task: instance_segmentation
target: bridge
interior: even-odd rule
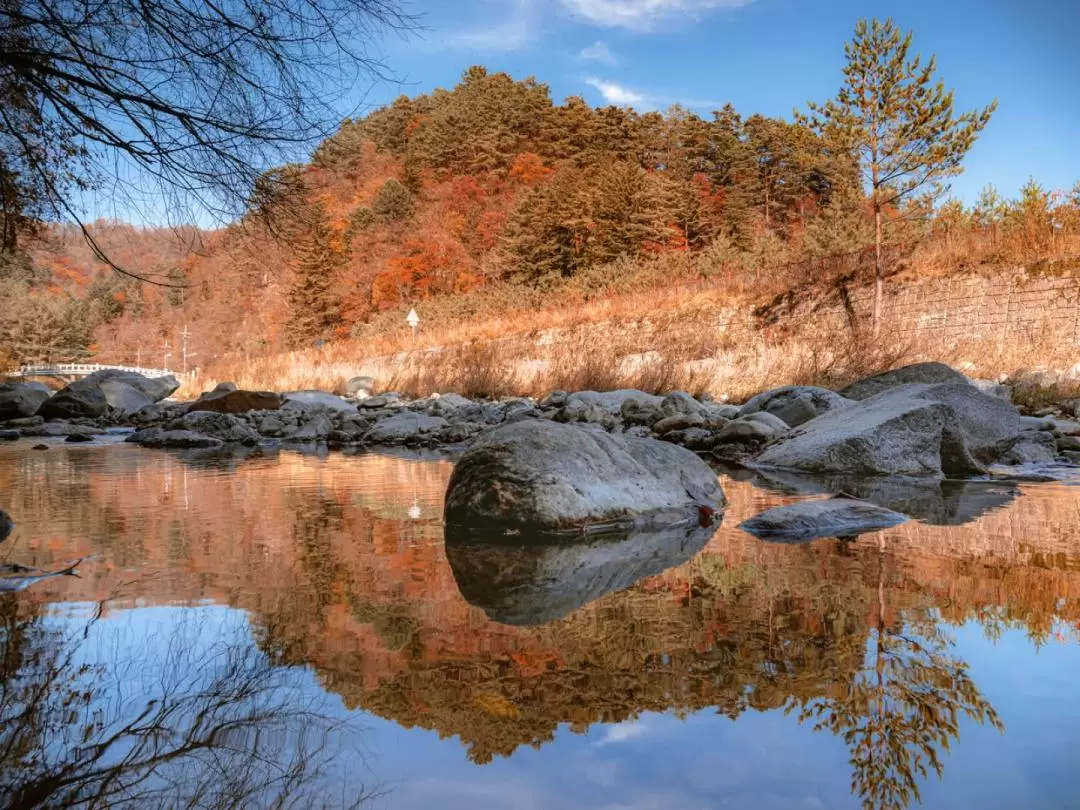
[[[131,366],[100,364],[43,364],[23,366],[17,370],[6,372],[4,376],[11,377],[84,377],[98,371],[107,370],[114,370],[138,373],[149,378],[158,378],[171,375],[182,376],[176,372],[166,369],[156,369]]]

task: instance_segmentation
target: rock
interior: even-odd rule
[[[764,450],[755,461],[762,466],[797,469],[812,473],[863,475],[928,475],[980,473],[1010,447],[1020,430],[1017,409],[1001,399],[985,395],[967,384],[905,385],[892,388],[848,408],[829,412],[806,424]]]
[[[101,435],[106,431],[90,425],[74,424],[66,421],[52,421],[34,428],[27,428],[22,431],[25,436],[64,437],[78,434],[89,435]]]
[[[225,444],[221,439],[189,430],[160,430],[151,435],[146,437],[139,443],[146,447],[155,448],[217,448]]]
[[[168,397],[180,387],[179,379],[171,375],[160,377],[150,378],[136,372],[114,369],[105,369],[93,373],[73,383],[72,386],[97,387],[106,382],[122,383],[140,392],[146,396],[153,402],[157,402]]]
[[[664,434],[660,440],[680,445],[694,451],[704,451],[710,449],[714,442],[714,435],[712,431],[701,427],[689,427],[685,429],[670,431]]]
[[[43,444],[37,444],[32,447],[33,450],[48,450],[50,446]]]
[[[479,436],[457,462],[447,489],[444,512],[448,523],[557,531],[622,521],[640,524],[658,524],[695,514],[699,506],[719,511],[726,501],[715,474],[692,452],[672,444],[581,429],[544,420],[529,420],[496,427]]]
[[[469,407],[475,404],[470,400],[464,397],[454,393],[443,394],[434,399],[428,408],[428,412],[434,416],[448,417],[452,415],[460,409]]]
[[[142,391],[119,379],[110,379],[100,382],[98,386],[104,395],[107,403],[115,415],[124,416],[131,415],[156,403],[153,399]]]
[[[680,391],[676,391],[664,397],[659,406],[661,412],[664,416],[683,415],[700,415],[705,410],[704,406],[688,393]]]
[[[786,386],[761,393],[747,401],[740,410],[740,415],[746,415],[762,412],[769,413],[779,418],[789,426],[796,427],[830,411],[850,406],[854,402],[830,390],[811,386]]]
[[[286,425],[282,419],[273,416],[269,416],[259,420],[257,429],[261,435],[269,437],[281,437],[286,431]]]
[[[156,426],[152,426],[137,430],[127,436],[124,441],[128,443],[142,444],[156,437],[165,431],[164,427]]]
[[[45,420],[40,416],[34,416],[5,420],[2,427],[15,429],[26,428],[31,428],[43,425]]]
[[[982,393],[993,396],[1012,402],[1013,390],[1011,386],[991,380],[973,379],[967,381],[974,387]]]
[[[910,384],[930,384],[949,383],[970,385],[967,377],[946,365],[938,362],[927,362],[914,364],[868,377],[855,382],[838,392],[847,399],[861,401],[894,387]]]
[[[728,404],[711,404],[706,407],[705,415],[707,419],[721,419],[726,422],[738,418],[741,414],[741,409],[736,406]]]
[[[1051,425],[1055,435],[1071,436],[1076,435],[1080,435],[1080,422],[1058,417],[1047,420]]]
[[[1036,431],[1024,431],[1018,435],[1009,449],[998,459],[998,463],[1006,465],[1017,465],[1039,463],[1053,463],[1056,459],[1057,451],[1053,434],[1048,432]]]
[[[1030,416],[1019,416],[1019,429],[1022,431],[1051,431],[1054,429],[1053,422],[1047,419]]]
[[[7,441],[18,440],[23,435],[18,429],[0,429],[0,440]]]
[[[677,413],[673,415],[665,417],[656,422],[652,426],[653,432],[658,435],[663,435],[669,432],[686,430],[688,428],[700,426],[704,424],[705,420],[700,414]]]
[[[540,410],[535,406],[531,400],[525,399],[514,399],[500,404],[496,407],[501,413],[501,419],[491,423],[519,421],[523,419],[538,418],[541,414]]]
[[[439,441],[448,444],[460,444],[468,441],[487,428],[483,425],[466,422],[458,422],[449,425],[441,430],[436,434]]]
[[[1049,407],[1045,407],[1035,411],[1032,416],[1039,417],[1048,417],[1060,415],[1060,410],[1056,407],[1051,406]]]
[[[1080,399],[1071,399],[1060,403],[1063,411],[1064,412],[1076,418],[1080,418]]]
[[[389,417],[378,422],[364,437],[364,442],[369,445],[390,444],[402,444],[439,431],[446,427],[449,423],[444,418],[411,412],[402,412]]]
[[[98,386],[86,387],[76,387],[74,382],[55,394],[41,405],[37,414],[47,420],[83,417],[95,418],[106,414],[109,407],[105,394]]]
[[[1076,451],[1062,451],[1061,456],[1069,463],[1075,465],[1080,465],[1080,452]]]
[[[324,413],[316,413],[310,415],[298,429],[286,435],[286,440],[294,442],[302,442],[323,441],[328,439],[330,433],[334,430],[334,426],[330,418]]]
[[[871,503],[842,497],[832,499],[808,501],[770,509],[742,523],[739,528],[761,539],[785,542],[802,542],[825,537],[850,537],[867,532],[893,527],[907,521],[907,516]]]
[[[0,384],[0,421],[15,419],[34,416],[40,408],[51,396],[49,389],[39,384],[17,383]]]
[[[1080,437],[1074,436],[1062,436],[1056,440],[1056,449],[1063,451],[1080,451]],[[1046,434],[1039,435],[1048,435],[1052,444],[1053,440],[1052,435]]]
[[[561,423],[583,423],[597,425],[603,428],[610,429],[616,425],[618,420],[611,412],[595,402],[591,403],[580,400],[571,400],[553,416],[554,420]]]
[[[86,433],[71,433],[66,437],[65,441],[69,443],[84,443],[93,441],[93,436]]]
[[[260,437],[254,430],[232,414],[203,411],[194,411],[186,414],[168,425],[169,431],[181,431],[192,432],[215,438],[225,443],[234,442],[249,445],[259,444]]]
[[[559,408],[564,406],[569,396],[567,391],[557,390],[552,392],[538,402],[538,407],[544,409]]]
[[[358,376],[347,380],[344,386],[344,392],[347,397],[358,399],[365,399],[373,395],[376,386],[376,382],[374,378],[369,376]]]
[[[664,414],[657,405],[643,402],[636,399],[627,399],[620,408],[620,416],[626,425],[644,425],[649,426],[664,418]]]
[[[542,625],[560,619],[601,596],[627,588],[640,580],[686,562],[702,549],[715,532],[715,526],[703,527],[692,524],[657,531],[627,532],[577,538],[573,543],[534,537],[519,543],[493,542],[453,526],[447,528],[445,551],[456,583],[465,600],[482,610],[493,621],[516,626]]]
[[[271,392],[239,390],[219,390],[220,386],[212,391],[205,393],[188,406],[188,412],[212,412],[226,414],[237,414],[252,411],[278,410],[281,406],[281,395]]]
[[[632,388],[605,392],[585,391],[573,393],[568,396],[563,407],[572,409],[588,406],[595,406],[614,416],[619,416],[624,403],[631,399],[640,403],[659,407],[663,399]]]
[[[334,394],[315,390],[287,392],[281,396],[282,400],[281,408],[285,410],[295,410],[322,409],[335,412],[352,413],[358,412],[356,404]]]
[[[238,386],[232,382],[219,382],[210,393],[226,393],[236,391],[238,390]]]
[[[365,399],[359,402],[358,406],[363,409],[372,410],[400,405],[401,399],[401,395],[393,392],[389,392]]]
[[[778,417],[766,412],[756,412],[733,420],[721,429],[713,438],[713,444],[764,444],[785,435],[790,429],[788,425]]]

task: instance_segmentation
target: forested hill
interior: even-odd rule
[[[253,191],[248,214],[228,228],[202,236],[194,253],[171,232],[141,232],[142,249],[112,257],[118,264],[188,285],[182,290],[132,283],[74,247],[36,246],[28,264],[3,267],[4,307],[47,309],[52,320],[6,318],[5,344],[17,360],[44,349],[57,357],[89,346],[101,358],[117,361],[156,351],[187,325],[192,351],[205,360],[231,353],[252,355],[357,334],[389,312],[497,290],[556,300],[562,286],[585,279],[599,288],[617,287],[621,275],[644,273],[670,253],[701,257],[702,273],[720,267],[762,281],[762,274],[791,260],[843,253],[872,245],[873,234],[854,156],[804,124],[726,107],[705,118],[680,108],[644,113],[621,107],[592,108],[579,96],[555,104],[546,85],[473,66],[454,89],[399,100],[358,120],[349,121],[314,151],[309,164],[282,167],[267,174]],[[962,220],[995,226],[1013,210],[989,191],[973,212],[947,206],[936,214],[938,224]],[[887,239],[911,238],[913,228],[928,228],[915,203],[886,217]],[[1024,192],[1050,212],[1051,198],[1034,184]]]

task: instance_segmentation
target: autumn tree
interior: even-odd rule
[[[340,237],[334,233],[324,207],[316,201],[307,213],[305,228],[294,235],[293,281],[288,293],[289,312],[286,327],[286,344],[295,348],[306,346],[317,340],[331,338],[342,322],[340,300],[335,288],[338,273],[344,262],[344,246],[340,244]]]
[[[412,215],[414,206],[412,195],[404,185],[394,178],[390,178],[383,185],[374,197],[371,208],[372,213],[381,221],[390,222],[395,222],[407,219]]]
[[[947,189],[944,181],[962,171],[961,162],[996,109],[996,101],[983,108],[957,115],[954,111],[954,97],[941,80],[935,80],[936,60],[933,56],[924,65],[919,55],[911,55],[912,34],[902,32],[891,20],[862,20],[857,24],[853,40],[845,45],[846,64],[843,70],[845,81],[836,98],[823,104],[809,104],[811,116],[802,119],[819,131],[847,145],[859,158],[870,197],[875,226],[875,290],[873,322],[875,336],[880,333],[884,289],[883,220],[885,211],[916,191],[939,195]]]

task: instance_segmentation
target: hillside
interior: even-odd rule
[[[873,227],[854,158],[843,147],[801,123],[723,108],[707,120],[677,106],[659,114],[620,107],[593,108],[576,96],[554,104],[545,84],[473,67],[454,89],[399,100],[341,128],[315,150],[309,163],[269,171],[252,192],[250,208],[241,220],[213,233],[143,230],[101,222],[92,231],[115,265],[182,287],[157,287],[124,278],[96,259],[74,230],[52,226],[26,248],[24,261],[4,265],[4,348],[10,360],[89,357],[116,363],[157,356],[176,369],[187,364],[219,379],[244,367],[295,365],[279,353],[336,344],[335,352],[358,359],[411,346],[403,315],[414,306],[422,317],[422,342],[434,345],[534,330],[557,321],[609,323],[654,313],[659,300],[674,313],[702,294],[712,307],[740,307],[744,312],[796,287],[821,293],[863,278]],[[1080,255],[1080,188],[1056,196],[1030,182],[1013,202],[988,189],[972,210],[950,201],[933,210],[916,201],[888,212],[885,227],[892,270],[914,276]]]

